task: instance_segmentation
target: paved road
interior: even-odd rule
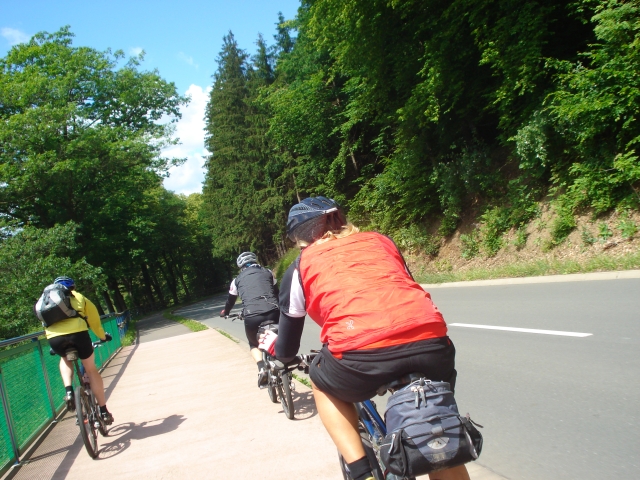
[[[457,347],[458,384],[456,395],[461,410],[485,426],[485,448],[479,463],[511,480],[588,480],[640,478],[640,433],[637,408],[640,403],[640,354],[640,279],[433,289],[432,296],[449,324],[458,323],[593,334],[585,337],[576,337],[450,326],[450,335]],[[246,343],[242,324],[217,317],[226,297],[222,296],[180,310],[181,314],[222,329]],[[319,347],[319,328],[311,321],[306,322],[301,351]]]
[[[640,403],[640,354],[640,279],[526,285],[514,285],[435,289],[430,293],[449,324],[460,323],[591,333],[587,338],[465,328],[450,326],[450,335],[456,344],[459,381],[456,395],[462,411],[469,410],[477,421],[485,426],[486,447],[481,462],[510,479],[545,480],[640,479],[640,437],[638,407]]]

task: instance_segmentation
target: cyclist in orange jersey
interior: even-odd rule
[[[414,281],[399,250],[390,238],[375,232],[361,232],[347,220],[339,205],[331,199],[312,196],[291,208],[287,225],[288,237],[302,248],[301,254],[285,273],[280,286],[280,326],[275,348],[277,357],[286,363],[298,353],[306,313],[321,326],[321,339],[323,347],[310,366],[310,376],[317,408],[324,425],[347,464],[354,480],[365,480],[372,477],[371,468],[362,445],[358,427],[358,415],[353,404],[373,397],[379,387],[410,373],[421,372],[433,381],[446,381],[455,386],[455,347],[447,335],[446,323],[429,295]],[[469,480],[467,468],[463,465],[430,474],[432,480]]]

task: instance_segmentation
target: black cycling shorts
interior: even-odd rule
[[[267,323],[276,324],[279,322],[279,309],[275,309],[268,312],[256,315],[249,316],[244,318],[245,327],[245,331],[250,348],[258,348],[259,343],[258,340],[258,332],[260,325]]]
[[[83,331],[70,334],[52,337],[48,339],[51,349],[58,355],[65,357],[66,352],[69,348],[74,347],[78,351],[78,355],[80,359],[84,360],[90,357],[94,351],[91,339],[88,331]]]
[[[450,383],[452,391],[455,387],[456,374],[455,365],[455,348],[448,336],[424,340],[411,343],[382,348],[344,352],[341,359],[334,357],[325,344],[310,366],[309,374],[312,381],[318,389],[346,402],[355,403],[374,397],[380,387],[411,373],[420,373],[432,381],[446,381]]]

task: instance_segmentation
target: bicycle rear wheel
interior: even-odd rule
[[[359,431],[363,447],[364,447],[365,453],[371,467],[372,473],[375,480],[385,480],[384,474],[379,464],[368,434],[362,425],[360,423]],[[345,461],[340,453],[339,456],[340,465],[344,480],[352,480],[352,479]]]
[[[82,439],[89,456],[94,459],[98,456],[97,441],[97,436],[91,416],[91,401],[88,394],[84,390],[84,386],[79,386],[75,391],[75,396],[76,414]]]
[[[290,419],[294,419],[294,412],[293,403],[290,384],[291,380],[290,373],[286,373],[282,374],[278,374],[279,378],[278,385],[278,390],[280,401],[286,416]]]
[[[276,389],[277,377],[272,374],[269,370],[268,377],[268,383],[267,388],[270,400],[274,403],[278,403],[278,397]]]

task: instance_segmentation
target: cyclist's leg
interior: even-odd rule
[[[256,363],[262,362],[262,353],[258,346],[258,331],[261,325],[266,322],[271,323],[277,322],[279,318],[279,310],[272,310],[272,311],[257,315],[245,317],[245,332],[250,348],[251,354]]]
[[[470,480],[470,477],[468,473],[465,465],[461,465],[450,469],[440,471],[429,474],[429,480]]]
[[[260,349],[256,348],[251,348],[250,352],[252,356],[256,363],[262,361],[262,352]]]
[[[50,347],[57,356],[58,354],[61,358],[59,365],[60,373],[65,387],[71,387],[74,373],[72,362],[66,361],[66,350],[70,347],[74,347],[72,340],[73,340],[73,334],[69,335],[61,335],[52,337],[48,339]]]
[[[88,331],[84,331],[73,334],[73,342],[78,351],[78,355],[89,378],[91,389],[100,407],[104,407],[106,403],[103,382],[102,378],[96,366],[92,343]]]
[[[82,359],[82,363],[88,376],[89,376],[91,389],[95,396],[99,406],[105,406],[106,403],[103,380],[99,372],[95,363],[94,355],[93,352],[89,358]]]
[[[348,464],[365,457],[365,453],[358,430],[358,415],[353,403],[345,402],[325,392],[323,392],[313,385],[313,393],[318,413],[325,427],[335,444],[338,450]]]
[[[72,384],[73,376],[74,372],[73,371],[73,367],[72,363],[67,360],[63,355],[61,358],[59,367],[64,386],[69,388]]]

